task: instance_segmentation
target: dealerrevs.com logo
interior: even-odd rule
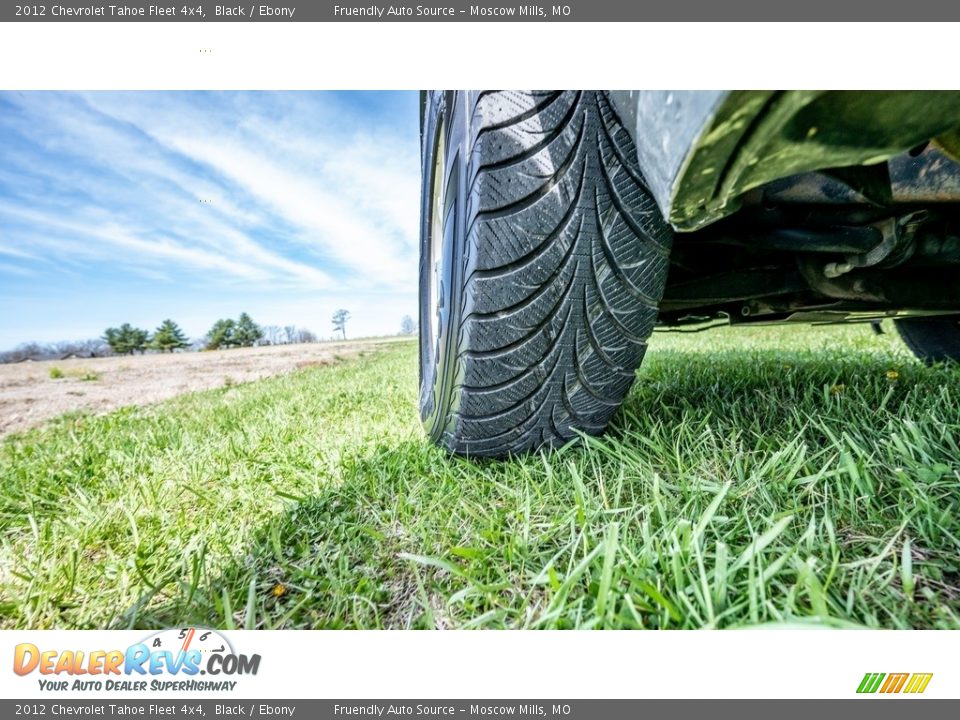
[[[233,691],[238,683],[235,677],[257,675],[262,657],[258,654],[247,655],[235,652],[230,642],[221,634],[213,630],[191,627],[162,631],[122,650],[45,649],[30,643],[22,643],[15,646],[13,669],[19,677],[36,674],[40,689],[48,691],[102,691],[123,692],[162,691]]]
[[[924,692],[932,679],[933,673],[866,673],[857,689],[857,694],[871,694],[875,693],[888,694],[919,694]]]

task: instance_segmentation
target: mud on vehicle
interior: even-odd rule
[[[601,433],[630,389],[654,325],[874,322],[891,317],[908,346],[927,363],[960,358],[960,92],[752,91],[669,92],[665,91],[440,91],[421,94],[422,193],[420,287],[420,409],[427,432],[436,443],[457,454],[496,457],[566,442],[581,433]]]

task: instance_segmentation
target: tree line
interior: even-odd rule
[[[23,343],[12,350],[0,352],[0,364],[32,360],[64,359],[73,356],[85,358],[140,354],[151,352],[172,352],[186,350],[209,350],[266,345],[313,343],[320,341],[319,337],[308,329],[293,326],[258,325],[245,311],[237,319],[227,318],[218,319],[204,337],[191,341],[173,319],[165,319],[153,332],[127,323],[106,329],[100,338],[86,340],[45,343]],[[332,315],[332,329],[342,339],[347,339],[346,326],[351,314],[346,309],[339,309]],[[401,318],[400,335],[415,334],[417,323],[408,315]]]
[[[113,353],[119,355],[142,354],[149,350],[164,352],[172,352],[190,347],[191,342],[177,323],[167,318],[152,334],[146,329],[134,327],[128,323],[106,329],[102,338]],[[259,343],[265,336],[264,330],[244,311],[236,320],[229,318],[218,319],[201,342],[204,350],[226,349],[238,347],[251,347]]]
[[[173,319],[165,319],[153,332],[127,323],[107,328],[101,337],[87,340],[46,343],[23,343],[12,350],[0,352],[0,363],[19,362],[25,360],[65,359],[71,357],[85,358],[141,354],[149,352],[169,352],[188,350],[210,350],[263,345],[310,343],[319,341],[317,336],[308,329],[295,326],[259,326],[245,311],[236,319],[226,318],[217,320],[205,336],[192,341]]]
[[[120,355],[131,355],[138,352],[142,354],[149,349],[165,352],[170,352],[188,347],[190,342],[175,321],[168,319],[163,321],[152,335],[147,330],[134,327],[127,322],[117,327],[107,328],[102,338],[113,353]]]

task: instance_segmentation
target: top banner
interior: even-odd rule
[[[276,0],[265,3],[217,3],[201,1],[156,3],[131,1],[120,3],[100,2],[88,0],[64,0],[45,4],[3,4],[0,8],[0,22],[316,22],[421,22],[425,21],[578,22],[783,21],[960,21],[960,7],[926,0],[905,4],[892,0],[878,0],[865,9],[861,3],[838,3],[827,0],[810,0],[800,3],[771,3],[766,0],[729,0],[721,4],[708,0],[679,0],[657,3],[626,3],[621,0],[567,0],[558,4],[516,4],[508,2],[471,2],[467,0],[447,0],[416,4],[378,4],[358,2],[311,2],[293,3]]]

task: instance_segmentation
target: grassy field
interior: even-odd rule
[[[960,368],[922,368],[891,333],[876,337],[864,326],[849,328],[763,328],[655,335],[639,380],[607,438],[505,463],[478,463],[451,458],[425,443],[416,420],[416,349],[411,342],[328,367],[306,369],[286,376],[187,395],[154,406],[124,409],[105,416],[66,415],[41,429],[9,437],[0,444],[0,623],[5,627],[49,628],[154,627],[192,623],[229,628],[693,628],[795,623],[901,628],[960,628]]]

